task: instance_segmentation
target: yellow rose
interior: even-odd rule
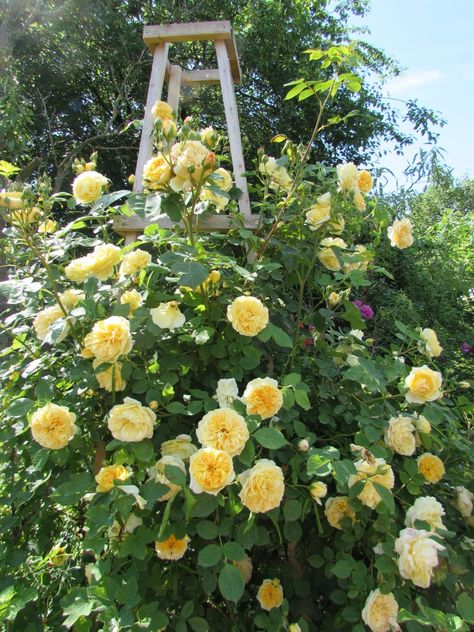
[[[193,444],[190,436],[185,434],[181,434],[174,439],[166,441],[161,444],[161,454],[164,456],[170,455],[175,456],[185,461],[189,459],[199,449]]]
[[[77,202],[83,204],[90,204],[96,201],[102,194],[108,183],[107,178],[101,174],[95,171],[85,171],[74,179],[72,189],[73,187],[73,195]]]
[[[230,172],[223,168],[219,168],[212,173],[212,179],[215,180],[215,186],[224,191],[227,192],[232,188],[233,181]]]
[[[412,226],[411,222],[408,218],[404,218],[401,220],[395,220],[392,225],[388,229],[388,235],[392,247],[396,247],[400,249],[405,249],[413,244]]]
[[[474,494],[469,490],[463,486],[459,486],[455,488],[456,492],[455,505],[456,509],[460,512],[463,517],[468,518],[471,516],[473,505]]]
[[[429,522],[431,530],[442,529],[446,529],[441,518],[445,515],[445,511],[442,505],[433,497],[418,497],[413,504],[407,511],[405,519],[405,525],[408,527],[414,527],[417,520]]]
[[[418,432],[427,433],[427,434],[431,432],[431,426],[429,422],[424,416],[420,415],[415,421],[416,429]]]
[[[113,363],[117,361],[120,356],[128,354],[132,348],[132,341],[130,330],[129,321],[122,317],[118,316],[113,316],[98,322],[93,326],[92,330],[84,339],[84,348],[82,352],[83,357],[90,358],[94,357],[101,363]]]
[[[62,305],[68,310],[76,306],[79,301],[84,300],[85,296],[84,292],[74,289],[68,289],[59,295]]]
[[[103,244],[95,247],[92,253],[78,259],[72,261],[65,269],[66,276],[71,280],[78,282],[82,282],[92,276],[102,280],[108,279],[114,272],[114,266],[120,262],[121,258],[121,249],[112,244]]]
[[[327,495],[327,486],[324,482],[320,481],[313,481],[310,486],[310,494],[313,500],[315,500],[321,506],[321,499]]]
[[[202,182],[205,176],[209,174],[211,169],[210,163],[211,161],[208,148],[199,141],[190,140],[177,143],[171,148],[171,155],[175,176],[170,182],[170,186],[176,191],[187,189]]]
[[[429,484],[433,484],[439,482],[443,477],[445,473],[445,468],[441,459],[437,456],[430,453],[424,453],[417,459],[418,470]]]
[[[56,545],[51,551],[49,556],[50,558],[50,564],[55,567],[59,567],[63,565],[67,562],[69,555],[66,548],[58,545]]]
[[[267,326],[269,318],[268,310],[259,299],[249,296],[240,296],[233,301],[227,308],[227,318],[237,332],[242,335],[247,336],[255,336]]]
[[[252,415],[259,415],[263,419],[267,419],[272,417],[279,411],[283,404],[283,396],[281,391],[278,387],[278,382],[271,378],[267,377],[265,378],[256,378],[248,383],[242,397],[242,401],[246,406],[247,414]]]
[[[279,580],[280,579],[264,579],[257,593],[257,598],[262,608],[268,611],[274,608],[279,608],[283,601],[283,589]]]
[[[205,144],[207,147],[212,148],[216,143],[218,139],[218,135],[216,131],[210,126],[201,130],[200,136],[201,142]]]
[[[359,190],[363,193],[368,193],[372,188],[373,183],[371,174],[365,170],[361,170],[358,175],[358,179],[357,184]]]
[[[156,308],[151,309],[150,312],[153,323],[163,329],[168,329],[172,330],[183,326],[186,320],[184,315],[179,309],[177,301],[170,301],[172,302],[162,303]]]
[[[155,548],[157,555],[160,559],[175,561],[181,559],[187,551],[190,540],[189,535],[185,535],[183,539],[176,539],[172,533],[167,540],[160,542],[155,542]]]
[[[345,221],[343,216],[341,215],[340,215],[335,218],[329,222],[329,227],[331,231],[332,232],[336,234],[340,234],[344,231],[345,225]]]
[[[337,165],[336,170],[339,181],[339,191],[345,192],[346,191],[352,191],[356,189],[358,185],[359,172],[357,166],[352,162],[341,164]]]
[[[330,219],[331,203],[331,195],[329,192],[322,195],[317,198],[317,203],[311,206],[309,210],[306,214],[306,222],[309,226],[310,230],[314,231],[318,229],[326,222]]]
[[[209,412],[202,418],[197,427],[196,434],[199,441],[203,447],[210,447],[228,452],[230,456],[237,456],[242,452],[249,437],[249,432],[244,418],[231,408],[223,407]]]
[[[360,191],[359,190],[355,190],[354,192],[354,196],[353,200],[356,207],[360,212],[363,212],[366,208],[366,202],[364,197]]]
[[[39,312],[38,313],[33,321],[33,325],[38,339],[44,341],[48,334],[50,326],[58,320],[65,317],[63,312],[59,305],[55,305],[44,309]],[[61,342],[67,335],[69,328],[66,322],[63,331],[57,339],[56,342]]]
[[[344,496],[334,497],[327,499],[324,512],[329,523],[332,527],[340,530],[342,529],[341,520],[345,518],[350,518],[353,524],[355,522],[356,516],[349,504],[348,497]]]
[[[185,463],[179,458],[173,455],[167,455],[169,456],[164,456],[156,462],[155,466],[148,469],[148,475],[158,483],[168,487],[170,490],[158,499],[160,501],[166,501],[180,491],[181,487],[169,481],[166,476],[165,471],[166,466],[170,465],[178,468],[186,474]]]
[[[38,227],[38,232],[41,233],[54,233],[57,229],[57,222],[54,221],[50,219],[41,223]]]
[[[342,294],[334,291],[328,296],[328,302],[331,307],[335,306],[340,302],[342,298]]]
[[[143,300],[141,295],[134,289],[125,292],[121,295],[120,300],[120,304],[128,304],[130,307],[130,315],[132,315],[134,311],[138,308],[143,304]]]
[[[301,629],[301,628],[298,623],[293,623],[291,624],[290,624],[288,629],[289,631],[290,632],[302,632]]]
[[[77,429],[75,425],[76,415],[69,411],[68,407],[57,405],[53,403],[49,403],[34,412],[30,421],[30,425],[33,437],[42,447],[50,449],[59,449],[64,448],[73,437]]]
[[[238,481],[243,486],[239,496],[243,504],[253,513],[265,513],[277,507],[281,504],[285,489],[284,478],[282,470],[273,461],[266,459],[261,459],[256,462],[252,468],[245,471],[238,476]]]
[[[175,116],[172,108],[169,104],[165,102],[160,100],[155,103],[152,109],[152,116],[154,120],[159,118],[164,121],[169,120],[173,120]]]
[[[41,213],[40,209],[36,207],[28,208],[11,211],[9,217],[11,224],[20,225],[31,224],[37,221],[40,217]]]
[[[67,278],[76,283],[81,283],[88,279],[91,275],[87,264],[86,257],[82,257],[71,262],[66,266],[65,271]]]
[[[347,245],[341,238],[325,238],[320,243],[321,248],[318,253],[318,257],[323,266],[333,271],[337,271],[341,269],[341,265],[337,257],[333,248],[346,249]]]
[[[394,488],[394,475],[391,466],[387,464],[383,458],[375,458],[372,462],[367,460],[361,459],[354,463],[358,473],[350,476],[348,482],[348,486],[351,487],[360,480],[365,482],[364,486],[358,497],[363,504],[373,509],[381,502],[381,497],[372,483],[376,483],[388,489]]]
[[[124,255],[120,270],[121,275],[126,276],[131,276],[135,274],[150,264],[152,259],[150,254],[145,251],[140,249],[136,249]]]
[[[190,476],[190,489],[197,494],[204,492],[214,495],[218,493],[234,480],[235,476],[233,466],[232,457],[226,452],[222,450],[217,450],[211,447],[207,447],[199,450],[191,455],[189,468]]]
[[[292,180],[285,167],[281,166],[277,166],[272,175],[270,183],[270,187],[274,189],[282,189],[285,191],[289,191],[292,185]]]
[[[350,254],[346,255],[346,259],[348,259],[348,263],[345,263],[343,267],[345,273],[348,273],[353,270],[359,270],[366,271],[368,267],[370,255],[369,255],[366,247],[359,244],[355,246],[355,252]]]
[[[152,158],[145,163],[143,173],[143,183],[146,188],[156,190],[163,189],[169,183],[172,173],[171,167],[164,156],[159,154]]]
[[[365,624],[374,632],[389,632],[397,628],[397,621],[399,606],[393,594],[392,593],[382,594],[378,588],[370,592],[368,596],[362,612],[362,618]]]
[[[410,456],[414,453],[416,448],[415,431],[412,418],[400,415],[395,418],[391,418],[389,421],[389,426],[385,431],[384,440],[386,444],[392,451],[405,456]]]
[[[126,481],[132,474],[122,465],[110,465],[101,468],[95,478],[97,483],[96,492],[109,492],[114,486],[114,481]]]
[[[229,198],[226,197],[217,193],[210,188],[206,187],[201,191],[200,200],[204,202],[209,202],[215,205],[217,213],[225,208],[229,201]]]
[[[438,564],[438,551],[442,551],[446,548],[434,540],[430,538],[431,533],[423,530],[418,530],[410,528],[406,528],[401,531],[398,538],[395,542],[395,551],[399,554],[398,564],[400,575],[405,579],[411,580],[417,586],[423,588],[429,588],[434,569]]]
[[[427,328],[420,331],[420,337],[423,342],[421,344],[421,350],[423,354],[430,358],[436,357],[440,356],[443,348],[440,345],[436,334],[434,330]]]
[[[124,390],[126,386],[126,382],[122,377],[121,371],[122,365],[120,362],[116,362],[104,370],[95,374],[95,375],[100,387],[112,393],[112,376],[114,379],[114,391],[119,392]],[[94,360],[92,365],[94,370],[104,362],[97,360]]]
[[[251,558],[246,555],[243,559],[237,561],[237,560],[233,561],[232,563],[239,571],[243,581],[245,585],[250,581],[253,571],[253,566]]]
[[[0,191],[0,206],[5,207],[11,210],[17,209],[21,209],[24,205],[22,198],[23,193],[16,191]]]
[[[117,405],[110,410],[108,420],[108,427],[113,437],[118,440],[125,442],[136,442],[141,441],[146,438],[152,438],[156,417],[155,413],[147,407],[142,406],[140,402],[132,398],[126,397],[123,404]]]
[[[433,371],[425,365],[421,367],[413,368],[405,380],[405,386],[409,389],[405,396],[406,400],[410,403],[419,404],[435,400],[443,396],[440,390],[442,382],[442,378],[441,373]]]

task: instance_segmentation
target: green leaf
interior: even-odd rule
[[[301,375],[298,373],[290,373],[283,378],[282,385],[285,386],[295,386],[301,383]]]
[[[469,623],[474,624],[474,600],[466,593],[462,593],[456,602],[456,607],[459,613],[463,619]]]
[[[135,456],[137,460],[147,463],[154,459],[155,454],[153,445],[151,441],[147,439],[132,444],[132,451]]]
[[[204,539],[209,540],[213,540],[217,537],[219,533],[219,529],[217,525],[209,520],[203,520],[198,522],[196,526],[196,530],[199,536]]]
[[[300,389],[296,389],[295,392],[295,398],[296,402],[299,406],[305,410],[310,410],[311,408],[311,404],[309,400],[308,396],[305,390]]]
[[[293,342],[289,335],[280,328],[276,326],[269,322],[264,331],[269,330],[272,338],[277,345],[284,348],[293,348]]]
[[[261,428],[255,432],[253,436],[259,444],[268,449],[272,449],[274,450],[282,448],[287,442],[285,438],[281,432],[273,428]]]
[[[206,280],[209,275],[210,270],[199,262],[178,262],[171,266],[171,271],[174,273],[178,273],[182,274],[180,281],[180,285],[187,286],[193,288],[198,287],[202,282]]]
[[[92,490],[93,480],[90,473],[79,473],[71,476],[68,482],[61,485],[55,490],[51,496],[51,498],[54,502],[63,506],[74,505],[88,492]]]
[[[182,203],[180,194],[173,193],[166,196],[161,197],[161,208],[162,212],[166,213],[170,219],[174,222],[178,222],[181,220],[182,208]]]
[[[224,556],[232,560],[238,561],[244,559],[245,555],[245,552],[242,546],[238,542],[229,541],[224,544],[223,548]]]
[[[340,454],[338,450],[331,446],[325,447],[327,448],[313,450],[307,464],[307,472],[309,476],[328,476],[332,471],[335,461],[339,460]]]
[[[67,617],[64,622],[64,626],[68,628],[72,627],[77,620],[82,616],[87,617],[91,612],[94,606],[94,601],[90,599],[86,588],[75,587],[61,600],[61,604],[63,607],[63,612]]]
[[[350,476],[357,473],[356,469],[353,462],[345,458],[344,460],[333,463],[334,476],[337,481],[342,484],[347,484],[349,477]]]
[[[390,490],[385,487],[379,483],[373,482],[373,485],[378,494],[380,495],[382,503],[388,508],[391,513],[395,513],[395,505],[393,496]]]
[[[172,483],[181,487],[186,487],[186,473],[180,468],[178,466],[166,464],[164,471],[165,477]]]
[[[337,577],[343,579],[350,577],[352,570],[352,564],[347,560],[340,560],[335,563],[331,568],[331,572]]]
[[[299,519],[301,515],[302,510],[302,506],[300,501],[296,499],[289,499],[284,503],[283,508],[283,513],[286,521],[294,521]]]
[[[14,418],[20,418],[25,417],[29,411],[34,405],[34,401],[30,399],[26,398],[19,398],[14,400],[7,410],[7,415]]]
[[[209,632],[210,628],[208,623],[204,618],[200,617],[193,617],[189,619],[188,623],[194,632]]]
[[[218,585],[221,593],[224,598],[234,602],[238,602],[244,592],[244,584],[240,573],[238,569],[232,565],[227,564],[221,569],[218,580]]]
[[[201,549],[198,555],[198,565],[205,567],[211,567],[215,565],[222,559],[223,555],[223,550],[221,546],[217,544],[210,544]]]

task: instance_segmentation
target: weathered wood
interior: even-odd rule
[[[119,233],[125,235],[126,243],[130,243],[135,240],[137,235],[143,232],[146,227],[151,224],[156,223],[162,228],[170,229],[175,227],[176,223],[172,221],[166,216],[162,216],[157,220],[146,220],[137,216],[127,217],[118,217],[114,219],[114,230]],[[216,231],[226,231],[230,228],[240,226],[240,221],[230,216],[222,214],[201,217],[198,226],[198,230],[203,232]],[[244,228],[251,230],[255,230],[260,220],[260,215],[254,215],[243,216],[242,220]],[[136,237],[127,241],[128,235],[133,235]]]
[[[153,61],[144,117],[139,150],[135,174],[135,180],[133,190],[140,193],[143,189],[142,177],[145,163],[151,158],[153,150],[153,140],[152,136],[153,124],[152,108],[156,102],[161,99],[162,90],[164,82],[169,45],[166,43],[161,43],[156,46],[153,56]]]
[[[230,39],[232,35],[231,23],[228,21],[209,21],[207,22],[185,23],[179,23],[163,25],[148,25],[144,27],[144,33],[143,38],[148,47],[153,47],[158,43],[167,42],[178,42],[208,40],[221,40]]]
[[[220,83],[219,73],[218,69],[202,69],[204,70],[183,71],[182,80],[183,85],[192,85],[199,84],[216,85]]]
[[[236,185],[242,192],[239,201],[239,206],[240,210],[245,217],[251,214],[247,183],[246,179],[244,175],[245,169],[241,140],[240,128],[236,101],[228,55],[225,43],[221,41],[216,41],[215,44],[223,99],[233,167]]]
[[[178,109],[180,95],[182,76],[182,68],[178,65],[171,65],[170,73],[168,83],[168,94],[167,101],[168,103],[176,113]]]

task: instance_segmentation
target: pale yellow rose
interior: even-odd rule
[[[421,367],[412,368],[410,373],[405,380],[405,386],[409,389],[405,395],[406,400],[410,403],[417,404],[422,404],[426,402],[433,401],[443,396],[440,390],[442,382],[442,377],[440,372],[432,371],[428,366],[424,365]]]
[[[22,198],[23,193],[16,191],[0,191],[0,206],[5,207],[11,210],[17,209],[21,209],[24,205]]]
[[[181,434],[174,439],[163,442],[160,449],[163,456],[172,455],[177,457],[186,462],[192,455],[197,452],[198,448],[193,444],[190,436],[186,434]]]
[[[69,310],[77,305],[77,303],[84,299],[86,295],[82,291],[74,289],[68,289],[59,295],[61,302],[65,308],[65,309]]]
[[[332,497],[327,499],[324,512],[329,524],[334,528],[342,530],[341,520],[345,518],[350,518],[353,524],[355,522],[356,516],[349,504],[348,496],[341,496],[339,497]]]
[[[279,411],[283,404],[283,397],[282,392],[278,387],[278,382],[271,378],[267,377],[265,378],[256,378],[248,383],[242,397],[242,401],[246,406],[247,414],[252,415],[259,415],[263,419],[267,419],[273,417]]]
[[[302,632],[301,629],[301,628],[298,623],[293,623],[291,624],[290,624],[288,629],[289,631],[290,632]]]
[[[388,229],[387,233],[392,247],[396,247],[400,249],[404,249],[411,246],[414,240],[412,233],[412,229],[413,229],[411,221],[406,217],[400,220],[395,220],[391,226]]]
[[[328,297],[328,304],[332,307],[336,306],[342,299],[342,294],[334,291],[332,291]]]
[[[250,581],[253,571],[253,566],[251,558],[246,555],[243,559],[233,561],[232,563],[239,571],[243,581],[245,585]]]
[[[162,132],[165,139],[169,141],[177,136],[177,126],[174,120],[163,120],[162,123]]]
[[[283,590],[279,579],[273,578],[275,579],[264,579],[257,593],[257,600],[259,601],[261,608],[268,611],[274,608],[279,608],[283,601]]]
[[[156,102],[152,108],[152,116],[154,120],[158,119],[162,119],[163,121],[168,120],[173,120],[175,116],[173,109],[169,104],[161,100]]]
[[[430,433],[431,431],[431,426],[429,422],[424,416],[420,415],[415,421],[416,427],[417,432]]]
[[[101,363],[113,363],[117,361],[120,356],[128,354],[133,346],[130,330],[129,321],[122,317],[118,316],[113,316],[98,322],[93,326],[92,330],[84,339],[84,348],[82,352],[83,357],[90,358],[94,357]]]
[[[211,189],[205,186],[201,192],[200,196],[200,200],[204,202],[209,202],[215,205],[217,213],[223,210],[230,200],[226,197],[217,193]]]
[[[73,195],[77,202],[83,204],[91,204],[101,197],[102,194],[108,184],[107,178],[101,174],[95,171],[85,171],[74,179],[72,188],[73,190]]]
[[[182,558],[187,551],[190,540],[189,536],[185,535],[183,539],[176,539],[172,533],[167,540],[160,542],[155,542],[155,548],[158,558],[165,560],[176,561]]]
[[[123,365],[119,362],[116,362],[106,369],[98,373],[94,373],[100,387],[110,392],[114,391],[119,392],[124,390],[126,386],[126,382],[122,377],[121,370]],[[95,359],[92,365],[94,370],[104,362]],[[114,389],[112,389],[112,378],[114,381]]]
[[[137,292],[138,291],[134,289],[125,292],[121,295],[120,300],[120,304],[128,304],[130,307],[130,315],[143,304],[143,300],[141,295]]]
[[[410,456],[414,453],[416,448],[415,429],[412,418],[400,415],[389,420],[389,426],[385,431],[384,440],[386,444],[392,451],[405,456]]]
[[[185,463],[178,457],[174,455],[167,455],[169,456],[164,456],[156,462],[155,466],[148,469],[148,475],[158,483],[168,487],[170,490],[158,499],[160,501],[166,501],[180,491],[181,487],[169,481],[166,476],[165,471],[166,466],[169,465],[179,468],[182,472],[186,473]]]
[[[359,190],[363,193],[368,193],[372,188],[373,183],[371,174],[365,170],[361,170],[358,175],[357,185]]]
[[[328,192],[317,198],[316,204],[312,205],[306,215],[306,222],[312,231],[318,230],[322,225],[330,219],[331,203],[331,194]]]
[[[92,276],[97,278],[102,281],[108,279],[114,272],[114,267],[121,261],[121,249],[112,244],[103,244],[95,247],[92,253],[78,259],[72,261],[65,269],[66,276],[71,280],[78,282],[82,282]]]
[[[272,175],[270,183],[270,187],[274,189],[282,189],[285,191],[290,191],[292,184],[292,180],[285,167],[281,166],[277,166]]]
[[[107,531],[107,535],[110,541],[114,542],[118,540],[123,541],[137,528],[143,524],[143,520],[134,514],[132,512],[128,517],[122,526],[117,520],[114,520],[113,524]]]
[[[446,548],[431,538],[432,533],[422,530],[418,530],[410,528],[406,528],[401,531],[398,538],[395,542],[395,551],[399,555],[398,564],[400,575],[405,579],[411,580],[415,585],[421,588],[429,588],[433,574],[433,570],[438,564],[438,551],[442,551]]]
[[[455,504],[456,509],[460,512],[463,517],[468,518],[470,517],[473,509],[473,504],[474,494],[469,490],[463,486],[459,486],[455,488],[456,493]]]
[[[420,344],[422,353],[430,358],[437,357],[441,355],[443,349],[439,343],[437,336],[434,330],[428,328],[424,328],[420,333],[420,337],[423,342]]]
[[[30,426],[34,440],[39,443],[42,447],[54,450],[64,448],[73,437],[77,429],[75,425],[76,415],[70,411],[68,407],[64,406],[60,406],[53,403],[49,403],[34,412],[30,421]]]
[[[65,271],[67,278],[76,283],[81,283],[88,279],[91,275],[89,269],[86,259],[86,257],[82,257],[71,262],[66,266]]]
[[[122,482],[128,479],[132,474],[122,465],[110,465],[101,468],[95,478],[97,483],[96,492],[109,492],[114,486],[114,481],[120,481]]]
[[[215,145],[218,139],[218,135],[213,127],[209,126],[201,130],[200,137],[201,142],[207,146],[211,148]]]
[[[394,488],[394,474],[391,466],[387,464],[383,458],[374,458],[373,462],[368,460],[360,459],[354,463],[358,473],[351,475],[348,480],[348,486],[351,487],[359,481],[365,482],[364,487],[358,495],[358,497],[363,504],[373,509],[381,502],[381,498],[373,483],[376,483],[388,489]]]
[[[393,594],[392,593],[382,594],[378,588],[369,593],[362,612],[362,618],[365,624],[374,632],[388,632],[397,629],[397,621],[399,606]]]
[[[66,548],[59,545],[55,545],[51,550],[49,555],[50,559],[50,564],[55,567],[59,567],[63,565],[68,561],[69,555]]]
[[[123,404],[117,405],[110,410],[108,418],[108,427],[113,437],[118,440],[125,442],[137,442],[147,438],[152,438],[156,417],[155,413],[149,408],[144,406],[138,401],[132,398],[126,397]]]
[[[353,162],[346,163],[337,165],[336,170],[339,182],[339,191],[345,192],[348,191],[354,191],[358,186],[359,170]]]
[[[228,452],[231,457],[241,454],[249,437],[249,433],[245,419],[234,410],[230,408],[223,407],[209,412],[201,419],[196,430],[196,434],[199,441],[203,447],[210,447]]]
[[[259,170],[263,175],[268,176],[272,176],[275,171],[278,167],[275,157],[264,156],[262,160],[259,165]]]
[[[227,318],[237,332],[245,336],[255,336],[267,326],[269,319],[269,314],[268,310],[259,299],[249,296],[240,296],[233,301],[227,308]]]
[[[238,387],[235,378],[230,378],[228,379],[220,379],[218,382],[215,397],[214,397],[218,402],[220,408],[226,408],[232,405],[233,401],[239,398],[238,391]]]
[[[212,179],[215,180],[215,185],[220,189],[227,192],[232,188],[233,181],[230,172],[223,168],[219,168],[212,173]]]
[[[441,518],[445,515],[445,511],[442,505],[433,497],[428,496],[426,497],[418,497],[413,504],[407,511],[405,519],[405,525],[408,527],[415,527],[415,520],[425,521],[429,523],[432,530],[441,529],[446,529]]]
[[[353,200],[354,200],[354,204],[359,211],[362,212],[366,209],[366,202],[364,197],[360,191],[359,190],[355,190]]]
[[[329,237],[322,240],[320,243],[321,248],[318,252],[318,258],[324,267],[333,271],[338,271],[341,269],[341,265],[337,257],[333,248],[346,249],[348,245],[340,238],[333,238]]]
[[[210,174],[212,168],[213,156],[211,156],[208,148],[199,141],[191,140],[176,143],[171,150],[171,157],[175,176],[170,182],[170,186],[176,191],[180,191],[195,186],[204,180],[205,176]]]
[[[31,224],[35,222],[40,218],[41,212],[38,207],[31,207],[33,208],[28,208],[16,210],[12,211],[9,215],[9,219],[12,224],[19,225],[26,225]]]
[[[41,233],[50,233],[48,234],[54,233],[57,229],[58,226],[56,222],[50,219],[48,219],[40,224],[38,227],[38,232]]]
[[[209,494],[216,495],[234,480],[235,476],[233,466],[232,457],[226,452],[222,450],[217,450],[211,447],[207,447],[199,450],[190,456],[189,474],[190,472],[190,489],[197,494],[204,492]]]
[[[60,306],[56,304],[42,310],[38,313],[33,321],[33,325],[38,339],[44,342],[49,332],[50,326],[59,319],[66,318]],[[69,331],[69,327],[66,322],[62,332],[56,340],[57,343],[61,342],[66,336]]]
[[[157,190],[165,188],[170,181],[172,174],[172,170],[170,164],[162,154],[158,154],[157,156],[153,157],[145,163],[143,173],[143,184],[148,189]]]
[[[123,276],[132,276],[150,264],[152,259],[151,255],[147,252],[140,249],[136,249],[124,255],[122,263],[120,267],[120,274]]]
[[[150,310],[153,323],[163,329],[168,329],[172,330],[183,326],[186,320],[184,315],[179,309],[177,301],[170,301],[172,302],[162,303],[157,307]]]
[[[340,234],[344,231],[345,225],[345,221],[343,216],[339,214],[336,218],[332,219],[329,223],[329,227],[331,231],[335,234]]]
[[[348,259],[348,263],[345,263],[343,267],[345,273],[348,273],[353,270],[359,270],[366,271],[368,267],[370,256],[367,249],[364,245],[359,244],[354,247],[354,251],[356,252],[346,255],[346,259]],[[354,261],[356,258],[361,260],[357,261]]]
[[[310,486],[310,494],[313,500],[314,500],[320,505],[322,504],[321,501],[322,498],[326,497],[327,493],[327,486],[324,482],[320,481],[313,481]]]
[[[238,476],[238,481],[243,486],[239,496],[244,506],[254,513],[264,513],[280,506],[285,490],[284,477],[281,468],[272,461],[267,459],[261,459],[255,462],[253,467],[245,471]]]
[[[441,459],[437,456],[430,453],[424,453],[417,459],[418,470],[422,475],[427,483],[432,484],[437,483],[442,479],[445,474],[445,468]]]

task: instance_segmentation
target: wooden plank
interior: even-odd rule
[[[227,52],[232,72],[233,83],[241,83],[241,71],[237,49],[235,39],[233,33],[231,39],[225,41],[226,44]]]
[[[183,85],[191,85],[200,84],[215,85],[220,84],[220,80],[219,73],[218,69],[201,69],[199,70],[187,71],[183,71],[182,77],[182,81]]]
[[[241,213],[245,216],[251,216],[250,203],[248,192],[247,181],[244,175],[245,169],[241,140],[240,128],[236,101],[227,49],[225,43],[221,41],[216,41],[215,44],[221,83],[222,95],[223,98],[233,167],[236,185],[242,192],[239,201],[239,206]]]
[[[137,216],[130,217],[118,217],[114,219],[114,231],[126,235],[126,244],[136,239],[136,235],[142,233],[147,226],[151,224],[157,224],[162,228],[171,229],[176,227],[176,223],[172,221],[166,216],[161,216],[155,221],[151,221],[143,219]],[[240,221],[224,214],[201,217],[198,226],[198,230],[203,232],[216,231],[227,231],[231,227],[240,227]],[[255,230],[260,220],[260,216],[255,214],[246,216],[242,220],[245,228],[251,230]],[[134,238],[127,242],[127,235],[134,234]]]
[[[153,150],[153,140],[152,136],[153,126],[152,108],[156,102],[161,99],[162,91],[165,75],[169,44],[164,43],[157,45],[154,53],[150,81],[148,91],[138,156],[135,174],[135,180],[133,190],[140,193],[143,189],[142,176],[145,163],[151,158]]]
[[[148,25],[144,27],[144,31],[143,38],[148,47],[151,49],[158,43],[166,42],[170,43],[175,42],[209,40],[221,40],[230,39],[232,32],[230,21],[210,21],[208,22],[184,23],[179,23],[163,25]]]
[[[178,65],[171,65],[171,66],[168,84],[168,94],[167,101],[177,115],[180,94],[182,75],[182,68]]]

